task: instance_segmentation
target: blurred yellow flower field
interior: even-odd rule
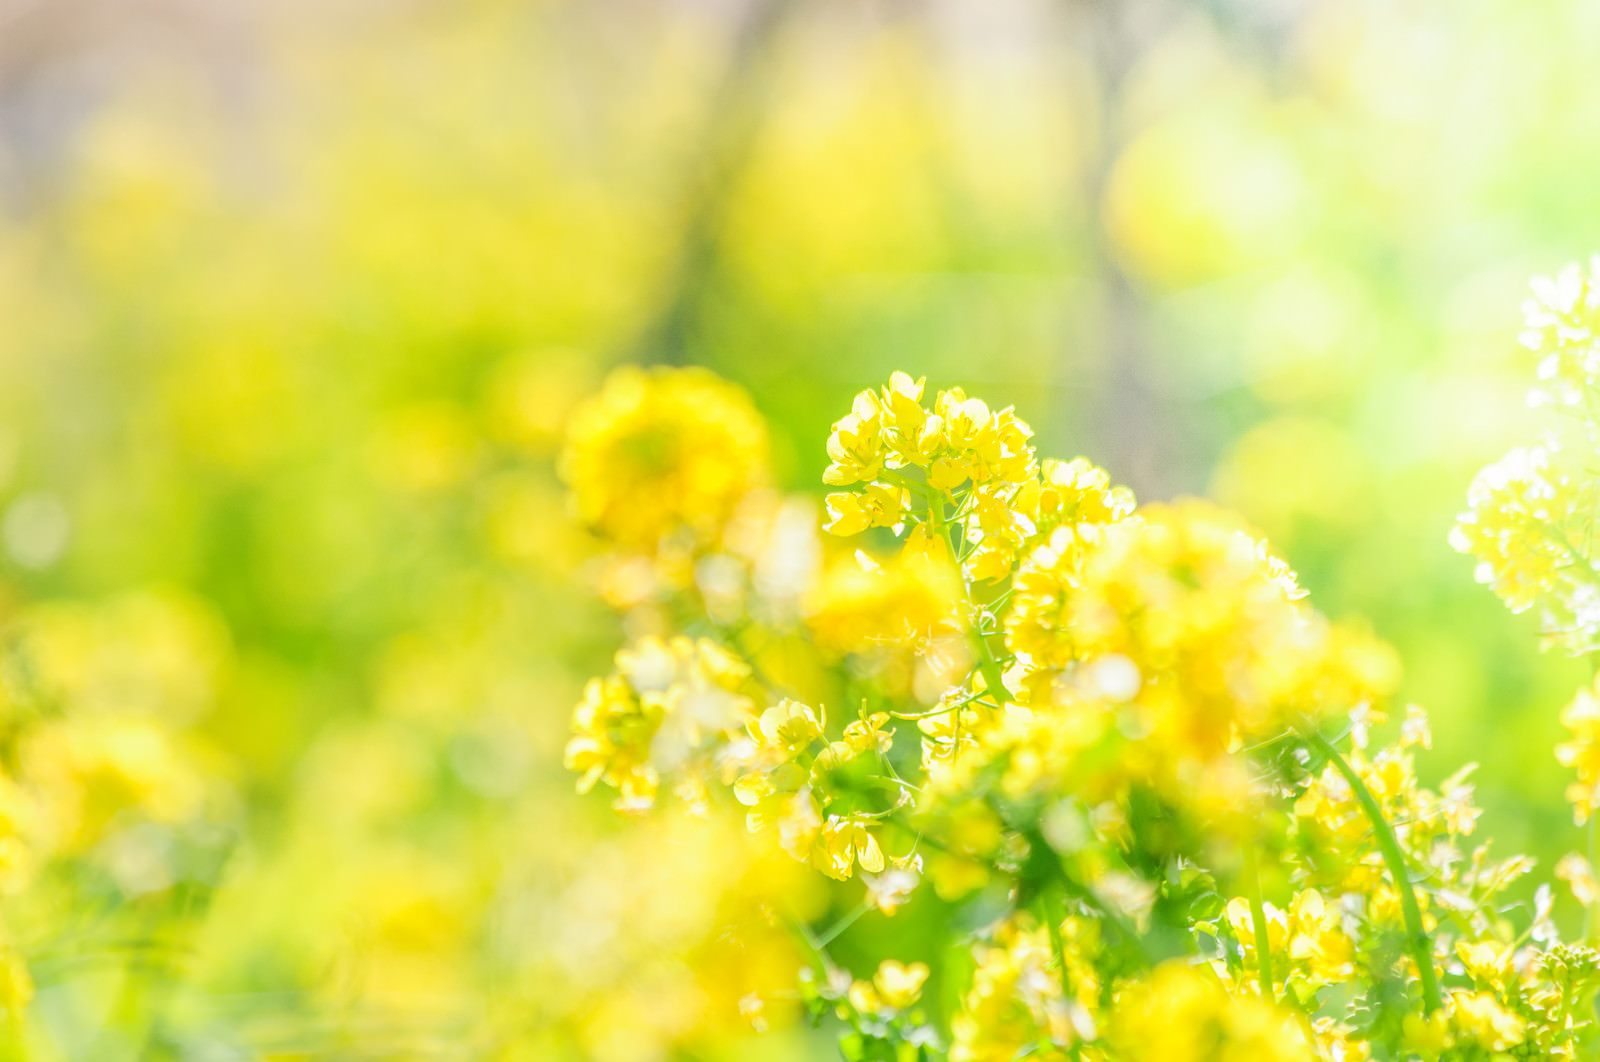
[[[1593,211],[1600,17],[1569,0],[1455,3],[718,0],[0,4],[0,1059],[470,1059],[566,1062],[897,1062],[1589,1059],[1598,1053],[1600,614],[1600,217]]]

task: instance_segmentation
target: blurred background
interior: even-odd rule
[[[1407,661],[1405,696],[1435,713],[1430,782],[1476,759],[1487,833],[1543,863],[1580,844],[1550,750],[1581,668],[1537,651],[1534,621],[1510,617],[1445,540],[1475,469],[1540,431],[1522,399],[1533,368],[1515,344],[1527,279],[1599,250],[1600,7],[1571,0],[527,0],[252,2],[246,0],[0,0],[0,598],[8,723],[66,712],[77,763],[106,719],[156,719],[198,782],[174,795],[164,770],[112,772],[148,806],[140,824],[84,811],[67,846],[85,857],[4,909],[36,986],[27,1057],[131,1058],[154,1042],[175,1057],[659,1058],[648,1038],[550,1031],[595,1010],[625,966],[585,967],[627,903],[596,869],[619,864],[609,808],[576,798],[559,760],[571,703],[622,636],[588,591],[552,462],[567,409],[620,362],[701,363],[744,385],[771,420],[783,485],[818,493],[828,424],[896,368],[1018,408],[1047,455],[1088,455],[1147,500],[1199,493],[1238,508],[1271,539],[1329,615],[1367,618]],[[766,1043],[774,1057],[828,1057],[800,1039]]]

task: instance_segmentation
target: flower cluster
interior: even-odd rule
[[[175,593],[142,593],[95,603],[42,602],[7,616],[0,662],[0,761],[0,888],[8,898],[8,920],[20,937],[46,938],[52,906],[89,903],[102,888],[120,905],[142,900],[158,909],[179,883],[201,895],[215,884],[208,869],[225,840],[233,800],[219,756],[192,728],[211,708],[230,655],[216,619],[200,604]],[[12,1017],[32,997],[33,979],[6,926],[0,926],[0,1012]]]
[[[1594,469],[1600,450],[1600,345],[1595,328],[1600,321],[1600,257],[1586,268],[1572,264],[1555,277],[1534,280],[1522,341],[1537,357],[1536,382],[1528,394],[1531,406],[1553,406],[1564,418],[1551,424],[1544,444],[1516,449],[1479,472],[1450,541],[1478,559],[1477,579],[1491,587],[1512,612],[1538,611],[1545,646],[1592,658],[1600,648],[1600,571],[1595,562],[1595,518],[1600,512],[1600,476]],[[1471,983],[1450,992],[1446,1007],[1408,1026],[1415,1040],[1442,1057],[1484,1057],[1497,1052],[1537,1058],[1578,1058],[1590,1051],[1587,1029],[1571,1016],[1594,1004],[1600,957],[1594,950],[1600,895],[1591,861],[1600,827],[1600,683],[1579,689],[1559,715],[1569,737],[1555,747],[1556,760],[1576,774],[1565,791],[1576,825],[1588,825],[1590,858],[1570,852],[1553,869],[1586,911],[1582,944],[1560,944],[1550,919],[1552,900],[1547,885],[1537,891],[1533,926],[1517,938],[1500,931],[1456,944],[1456,965]],[[1525,860],[1488,861],[1485,846],[1474,852],[1463,873],[1441,871],[1438,895],[1453,916],[1481,917],[1473,893],[1496,892],[1530,868]]]
[[[1311,1039],[1299,1028],[1291,1014],[1252,996],[1231,995],[1199,970],[1180,962],[1167,962],[1124,990],[1110,1037],[1119,1059],[1129,1062],[1195,1062],[1259,1060],[1263,1062],[1309,1062],[1316,1057]]]
[[[1600,510],[1600,496],[1594,479],[1585,480],[1565,468],[1566,453],[1552,441],[1546,445],[1516,449],[1478,473],[1468,492],[1468,507],[1451,533],[1452,546],[1477,558],[1476,578],[1497,593],[1513,612],[1520,613],[1537,607],[1547,643],[1577,653],[1591,650],[1600,636],[1600,577],[1590,560],[1595,516]]]
[[[1342,912],[1314,889],[1305,889],[1296,894],[1286,911],[1275,908],[1270,902],[1263,901],[1269,959],[1267,968],[1277,974],[1285,990],[1297,997],[1327,985],[1347,983],[1354,975],[1354,940],[1345,932]],[[1254,934],[1254,914],[1247,899],[1237,896],[1227,904],[1226,919],[1241,949],[1239,974],[1249,983],[1258,979],[1262,968]]]
[[[1083,952],[1096,944],[1092,935],[1093,923],[1070,922],[1060,928],[1063,943],[1058,963],[1048,931],[1025,918],[1010,920],[994,928],[987,942],[975,949],[975,970],[959,1011],[951,1018],[951,1062],[982,1062],[1013,1058],[1023,1051],[1040,1049],[1041,1040],[1057,1049],[1095,1040],[1098,1032],[1093,1015],[1099,1008],[1100,991],[1096,971]]]
[[[580,789],[587,790],[601,780],[618,790],[618,809],[639,810],[653,806],[662,771],[671,772],[676,783],[689,795],[700,791],[704,784],[702,772],[711,766],[707,758],[724,738],[742,728],[754,704],[741,690],[751,673],[746,665],[710,641],[675,637],[669,641],[648,637],[616,654],[616,672],[605,678],[590,679],[573,719],[574,734],[565,750],[566,766],[581,773]]]
[[[1253,739],[1318,719],[1330,706],[1371,707],[1391,690],[1396,672],[1391,652],[1356,632],[1335,629],[1308,608],[1287,569],[1231,517],[1205,503],[1189,502],[1171,506],[1147,506],[1135,516],[1109,524],[1061,528],[1019,568],[1005,632],[1018,666],[1011,675],[1025,703],[1046,703],[1071,695],[1107,698],[1122,705],[1133,729],[1158,739],[1172,778],[1209,773],[1237,738]]]
[[[1595,519],[1600,510],[1600,478],[1594,471],[1600,453],[1600,341],[1595,330],[1600,320],[1600,257],[1596,257],[1587,272],[1574,263],[1557,275],[1533,280],[1533,297],[1524,304],[1523,344],[1537,355],[1536,383],[1529,391],[1530,406],[1552,405],[1561,416],[1552,421],[1541,444],[1517,448],[1479,472],[1468,493],[1468,506],[1450,535],[1453,547],[1477,559],[1476,578],[1490,587],[1515,614],[1535,609],[1541,620],[1545,644],[1579,656],[1600,649],[1600,572],[1595,563]]]
[[[746,494],[766,480],[765,454],[768,446],[765,425],[742,392],[703,371],[654,372],[628,368],[612,374],[603,390],[573,411],[559,468],[570,485],[578,517],[599,534],[623,547],[649,552],[661,548],[664,540],[682,534],[696,540],[714,539]]]
[[[1575,823],[1580,826],[1589,822],[1600,802],[1600,677],[1595,685],[1580,689],[1569,704],[1561,711],[1560,720],[1569,733],[1569,739],[1555,746],[1555,755],[1560,764],[1575,771],[1577,778],[1567,787],[1566,796],[1573,808]]]
[[[1530,1058],[1571,1058],[1600,1041],[1592,1009],[1594,953],[1558,941],[1547,886],[1520,931],[1512,891],[1532,861],[1468,845],[1478,821],[1468,765],[1433,789],[1418,783],[1415,758],[1432,747],[1427,713],[1408,706],[1389,745],[1373,745],[1399,677],[1395,653],[1364,630],[1321,617],[1284,561],[1233,515],[1200,500],[1142,506],[1089,461],[1039,459],[1026,422],[953,388],[926,399],[926,382],[897,372],[884,387],[861,392],[829,436],[825,529],[837,545],[790,587],[791,609],[767,608],[754,584],[731,615],[691,583],[670,584],[655,613],[681,625],[618,653],[616,673],[587,685],[566,754],[582,789],[604,780],[629,811],[669,804],[741,827],[829,890],[828,919],[778,911],[809,956],[794,985],[814,1019],[836,1022],[844,1058],[1008,1062],[1021,1056],[1086,1062],[1413,1059],[1465,1062],[1512,1050]],[[1597,776],[1588,708],[1574,706],[1569,760],[1592,791]],[[913,952],[883,921],[910,905],[944,934]],[[744,500],[728,496],[702,542],[717,543]],[[664,465],[633,487],[648,499],[683,473]],[[839,940],[877,972],[856,978],[833,957]],[[1599,893],[1587,865],[1565,863],[1560,876]],[[782,1008],[744,999],[740,1008],[766,1022]],[[663,369],[651,384],[670,394],[680,381]],[[756,473],[724,477],[759,493]],[[607,549],[637,546],[613,531]]]
[[[1532,284],[1533,296],[1524,303],[1525,327],[1521,337],[1522,343],[1537,359],[1537,382],[1530,390],[1529,401],[1536,405],[1548,403],[1571,407],[1585,403],[1600,382],[1600,256],[1591,259],[1588,270],[1573,262],[1555,277],[1537,277]]]
[[[745,585],[762,578],[783,580],[782,566],[805,565],[809,559],[803,543],[793,542],[793,519],[761,489],[769,480],[767,429],[745,392],[703,370],[649,370],[625,367],[611,374],[600,392],[574,408],[557,469],[571,488],[571,505],[580,522],[610,548],[601,582],[607,601],[625,609],[691,588],[704,595],[706,609],[725,614],[743,609]],[[788,556],[772,557],[769,547],[777,537]]]
[[[828,495],[829,533],[847,537],[873,527],[904,528],[914,488],[922,498],[930,492],[962,500],[956,518],[961,531],[957,548],[965,575],[977,581],[993,581],[1007,574],[1025,543],[1036,533],[1041,507],[1048,518],[1071,504],[1060,497],[1077,489],[1094,490],[1093,476],[1080,470],[1050,469],[1046,478],[1054,485],[1046,502],[1030,440],[1033,432],[1010,408],[996,411],[957,388],[939,393],[931,411],[921,403],[926,384],[897,371],[882,391],[862,391],[855,399],[850,413],[835,424],[826,446],[831,463],[823,475],[826,484],[858,488]],[[935,521],[926,528],[944,544],[945,528]],[[1108,504],[1132,506],[1124,491]],[[921,474],[920,484],[907,477],[912,469]],[[1090,480],[1079,487],[1074,472]]]
[[[1513,612],[1538,610],[1544,645],[1591,658],[1600,648],[1600,571],[1595,562],[1595,520],[1600,511],[1600,475],[1593,470],[1600,455],[1600,347],[1595,330],[1600,309],[1600,257],[1587,270],[1574,263],[1554,277],[1534,280],[1522,341],[1538,358],[1529,404],[1554,406],[1565,421],[1553,423],[1544,444],[1516,449],[1478,474],[1450,541],[1478,559],[1477,579],[1488,584]],[[1550,1027],[1548,1007],[1559,1000],[1561,1015],[1577,992],[1592,998],[1595,956],[1587,947],[1550,950],[1535,961],[1523,950],[1507,947],[1461,955],[1477,983],[1473,994],[1454,996],[1450,1021],[1436,1015],[1429,1034],[1441,1045],[1468,1035],[1490,1051],[1532,1042],[1550,1046],[1554,1057],[1574,1057],[1576,1037],[1564,1020]],[[1584,944],[1594,944],[1600,897],[1591,863],[1600,824],[1600,684],[1579,689],[1559,715],[1569,737],[1555,746],[1555,758],[1576,775],[1565,791],[1576,825],[1589,827],[1588,857],[1571,852],[1554,869],[1586,911]]]

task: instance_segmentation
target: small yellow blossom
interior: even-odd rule
[[[889,751],[893,741],[893,729],[885,727],[890,718],[886,712],[876,712],[847,725],[844,731],[844,739],[853,748],[860,753],[877,752],[881,753]]]
[[[1577,901],[1585,907],[1593,906],[1600,897],[1600,883],[1597,883],[1593,868],[1587,859],[1577,853],[1568,853],[1559,860],[1554,869],[1556,878],[1567,883]]]
[[[1555,746],[1557,761],[1576,772],[1577,778],[1566,790],[1566,797],[1573,807],[1575,823],[1582,825],[1588,821],[1600,800],[1600,678],[1595,684],[1580,689],[1561,713],[1560,720],[1570,733],[1570,739]]]
[[[874,479],[883,467],[884,453],[882,405],[873,391],[863,391],[855,397],[851,412],[834,424],[832,433],[827,442],[827,450],[831,463],[824,473],[824,482],[832,485],[845,486]]]
[[[892,917],[910,898],[921,880],[918,870],[920,863],[919,856],[907,861],[898,861],[879,875],[863,874],[861,879],[867,888],[867,901],[881,913]]]
[[[905,964],[895,960],[885,960],[880,965],[873,979],[873,985],[884,1004],[898,1010],[903,1010],[913,1005],[920,997],[922,989],[930,974],[928,966],[920,962]]]
[[[1033,514],[1041,532],[1062,524],[1107,524],[1121,519],[1134,512],[1135,498],[1126,487],[1113,487],[1105,470],[1080,457],[1069,461],[1047,459],[1041,463],[1036,506]]]
[[[840,537],[852,536],[873,527],[898,528],[904,521],[909,503],[909,492],[905,489],[877,483],[868,483],[861,493],[848,492],[832,493],[825,497],[829,521],[825,527],[827,532]]]
[[[829,816],[816,841],[812,859],[813,864],[829,876],[846,881],[851,875],[853,866],[858,865],[864,872],[879,873],[885,868],[885,858],[878,841],[871,831],[868,819],[858,815]]]
[[[791,700],[785,700],[773,707],[766,709],[751,726],[752,735],[765,746],[785,755],[807,748],[813,742],[823,736],[826,716],[820,716],[808,706]]]

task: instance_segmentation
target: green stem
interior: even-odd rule
[[[1378,802],[1359,775],[1334,746],[1319,734],[1307,734],[1307,743],[1323,753],[1350,785],[1371,824],[1400,899],[1410,947],[1419,970],[1425,1014],[1430,1014],[1443,1004],[1433,963],[1432,942],[1423,926],[1420,909],[1410,879],[1403,851]]]
[[[837,968],[826,951],[824,945],[820,943],[814,934],[806,924],[794,918],[786,918],[785,923],[790,932],[815,956],[826,975],[831,975]]]
[[[1004,701],[1003,672],[986,639],[977,627],[968,632],[979,656],[979,669],[984,678],[986,691],[998,701]],[[949,524],[943,511],[944,503],[943,498],[930,498],[929,511],[930,521],[942,542],[946,541]],[[961,576],[963,588],[969,607],[976,608],[971,587],[967,584],[964,572]],[[958,552],[952,545],[952,557],[958,556]]]
[[[1046,925],[1049,938],[1058,969],[1063,998],[1070,996],[1071,988],[1067,983],[1068,973],[1061,927],[1063,919],[1060,907],[1054,890],[1047,888],[1041,892],[1040,899],[1041,914]]]
[[[905,488],[920,496],[927,497],[931,489],[923,483],[913,479],[900,472],[886,468],[880,469],[876,478]]]
[[[1259,880],[1256,847],[1253,842],[1247,840],[1243,845],[1243,877],[1252,918],[1260,988],[1263,999],[1269,1003],[1274,1001],[1275,996],[1270,954],[1270,935]]]
[[[985,681],[986,693],[991,696],[998,702],[1003,702],[1006,694],[1001,667],[993,654],[984,637],[973,631],[973,638],[980,655],[979,669]]]
[[[981,701],[986,696],[994,698],[992,702],[987,706],[1000,709],[999,696],[992,691],[987,690],[981,693],[976,693],[957,701],[921,713],[904,713],[889,711],[887,714],[896,719],[914,721],[944,715],[972,703]]]
[[[1552,1042],[1561,1042],[1567,1040],[1568,1023],[1573,1001],[1574,992],[1570,972],[1562,985],[1561,995],[1562,1004],[1556,1023],[1556,1031]]]
[[[841,935],[860,918],[873,908],[871,900],[866,900],[845,915],[833,926],[819,936],[814,937],[815,942],[818,949],[824,949]]]

